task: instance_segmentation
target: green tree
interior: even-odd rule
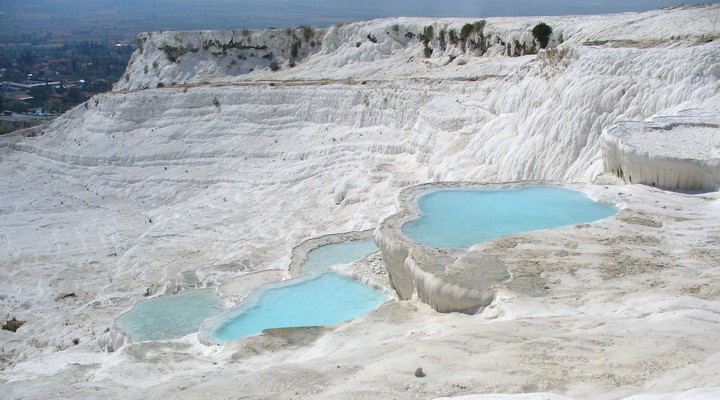
[[[533,36],[539,43],[541,48],[546,48],[547,44],[548,44],[549,38],[552,33],[552,28],[548,25],[542,22],[540,22],[533,28],[532,32]]]
[[[46,84],[44,85],[40,85],[31,87],[28,91],[28,94],[34,98],[29,102],[35,107],[39,107],[43,105],[43,103],[49,99],[51,92],[50,87]]]
[[[77,87],[70,87],[64,94],[63,98],[66,103],[73,104],[78,104],[84,101],[85,99],[82,94],[80,89]]]
[[[298,26],[300,27],[298,28],[302,30],[302,35],[304,39],[306,42],[310,40],[313,36],[314,35],[314,31],[312,27],[304,25]]]
[[[432,40],[432,39],[434,35],[434,27],[431,25],[429,25],[424,28],[423,34],[427,40]]]
[[[46,112],[63,112],[64,108],[63,104],[59,99],[55,98],[49,100],[44,103],[44,108]]]
[[[295,41],[292,46],[291,49],[291,60],[294,60],[298,55],[300,46],[300,42],[299,41]]]
[[[6,107],[8,110],[19,113],[25,112],[30,108],[29,105],[24,102],[20,101],[16,101],[9,103]]]
[[[460,40],[462,41],[466,41],[469,37],[473,31],[474,26],[473,25],[468,23],[468,24],[463,25],[460,32]]]

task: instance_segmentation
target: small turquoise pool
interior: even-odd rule
[[[200,326],[208,316],[222,312],[224,308],[214,289],[203,289],[199,290],[190,290],[173,295],[139,301],[131,309],[116,319],[117,326],[127,333],[132,341],[163,340],[179,338],[191,333],[197,332]]]
[[[354,240],[330,244],[318,247],[312,250],[308,254],[308,258],[302,268],[303,274],[308,275],[327,271],[329,266],[341,264],[347,264],[360,259],[378,250],[373,240],[368,239],[366,240]]]
[[[420,197],[418,201],[421,217],[404,225],[403,231],[410,239],[434,248],[467,248],[477,243],[508,234],[596,221],[616,214],[619,210],[615,206],[596,202],[580,192],[559,187],[545,186],[524,186],[504,189],[443,189],[431,192]]]
[[[287,281],[271,285],[255,292],[240,305],[222,314],[213,317],[204,325],[203,330],[207,329],[216,341],[225,342],[260,332],[264,329],[270,328],[326,325],[351,319],[369,312],[388,299],[384,293],[373,289],[358,281],[346,278],[334,273],[327,272],[312,277],[294,281]]]

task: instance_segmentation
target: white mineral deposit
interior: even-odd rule
[[[448,36],[481,19],[399,18],[356,22],[319,29],[144,33],[125,73],[110,92],[93,97],[46,126],[0,136],[0,321],[25,321],[16,331],[0,330],[0,398],[152,399],[311,398],[340,399],[442,398],[483,399],[720,399],[720,220],[718,119],[672,125],[672,119],[720,114],[720,4],[600,16],[486,18],[461,42]],[[228,308],[264,284],[291,277],[292,250],[310,239],[349,232],[372,232],[387,218],[401,211],[400,190],[413,185],[452,181],[480,182],[553,181],[617,205],[619,214],[595,222],[503,236],[465,249],[454,264],[437,264],[435,277],[482,279],[482,260],[500,260],[507,275],[490,283],[475,313],[437,312],[416,286],[358,318],[328,326],[272,330],[220,345],[203,343],[195,332],[179,339],[130,343],[114,320],[140,300],[197,288],[216,288]],[[393,292],[383,259],[400,260],[408,271],[418,271],[399,244],[374,231],[382,251],[336,270]],[[693,167],[667,172],[671,159],[700,158],[716,181],[697,188]],[[541,20],[554,29],[547,49],[538,49],[530,31]],[[658,131],[669,148],[634,133],[642,123],[676,127]],[[438,303],[451,306],[460,284]],[[633,171],[657,159],[652,173]],[[428,285],[441,294],[445,284],[435,280]],[[672,186],[662,177],[677,173]]]

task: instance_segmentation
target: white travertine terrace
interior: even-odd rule
[[[112,92],[99,95],[40,129],[0,136],[0,322],[12,317],[26,322],[16,333],[0,330],[0,398],[146,399],[151,398],[427,398],[484,393],[507,393],[506,399],[526,399],[521,393],[550,393],[539,398],[618,399],[638,395],[651,400],[720,398],[720,290],[720,196],[717,191],[694,195],[623,183],[604,171],[601,132],[618,121],[641,121],[690,109],[720,111],[720,36],[717,31],[719,4],[600,16],[485,18],[485,54],[450,42],[443,51],[437,33],[483,19],[398,18],[350,23],[315,31],[316,46],[299,48],[295,67],[289,67],[292,43],[284,30],[249,31],[252,43],[234,41],[242,31],[152,33]],[[477,314],[439,313],[420,301],[390,301],[366,315],[328,329],[288,330],[272,335],[258,335],[218,347],[201,344],[196,333],[171,341],[123,344],[110,333],[114,319],[139,299],[199,287],[216,287],[229,300],[237,299],[259,284],[288,275],[293,247],[309,238],[373,228],[398,210],[397,195],[405,186],[450,181],[508,182],[525,180],[573,182],[592,196],[623,206],[619,215],[595,223],[514,235],[474,246],[467,256],[501,259],[511,278],[494,286],[494,300]],[[506,56],[531,41],[531,29],[541,20],[552,26],[551,50],[533,55]],[[423,41],[405,37],[430,25],[434,26],[431,57],[425,58]],[[250,45],[272,51],[282,69],[273,73],[264,54],[244,54]],[[377,257],[363,261],[374,275],[382,261]],[[412,375],[421,366],[426,378]]]
[[[715,191],[720,188],[720,113],[710,110],[685,110],[677,115],[658,117],[646,122],[620,122],[607,129],[603,134],[603,144],[605,168],[628,183],[637,183],[675,190]]]

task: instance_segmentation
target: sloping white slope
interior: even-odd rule
[[[290,40],[250,31],[253,46],[272,48],[283,69],[272,73],[262,61],[242,60],[221,46],[244,32],[153,33],[113,91],[94,98],[61,117],[39,135],[0,137],[0,266],[0,304],[3,318],[15,316],[28,322],[15,334],[1,330],[2,398],[107,397],[122,392],[132,399],[173,395],[185,398],[269,395],[336,398],[427,397],[478,392],[548,391],[582,397],[601,391],[615,398],[641,392],[691,390],[687,385],[670,385],[697,370],[693,386],[710,387],[717,369],[717,292],[703,285],[717,277],[718,201],[629,187],[609,188],[634,208],[635,242],[613,241],[613,258],[590,257],[579,271],[557,272],[547,297],[532,299],[509,290],[496,315],[440,316],[417,304],[394,303],[359,321],[349,323],[300,349],[262,338],[218,349],[199,344],[194,336],[172,342],[129,345],[110,355],[103,352],[117,345],[107,330],[116,316],[143,297],[189,287],[215,285],[253,270],[287,267],[291,247],[314,235],[372,228],[395,209],[396,194],[405,186],[435,180],[475,180],[498,181],[532,179],[591,182],[602,172],[600,132],[618,119],[643,119],[688,108],[720,109],[720,46],[713,23],[719,5],[611,16],[541,18],[555,28],[552,45],[565,41],[550,52],[519,57],[504,57],[514,40],[527,46],[537,18],[488,19],[483,33],[506,44],[490,45],[482,56],[451,46],[441,52],[437,37],[430,41],[433,57],[423,58],[423,43],[392,32],[420,31],[429,24],[459,30],[468,20],[397,19],[361,22],[314,31],[315,48],[304,40],[294,69],[287,65]],[[624,277],[603,272],[646,249],[643,229],[657,228],[655,220],[665,221],[668,252],[656,256],[673,267],[669,280],[650,287],[650,277],[634,272]],[[599,227],[576,241],[593,252],[611,241],[621,227]],[[683,370],[668,354],[693,332],[699,331],[686,358],[693,364]],[[158,46],[199,44],[199,48],[170,61]],[[561,251],[540,240],[532,247],[550,267]],[[646,376],[636,372],[621,380],[614,371],[621,367],[636,371],[645,362],[653,364]],[[587,363],[584,355],[609,348],[607,362]],[[434,380],[418,381],[411,373],[419,365],[436,374]],[[555,380],[564,364],[577,371],[568,382]],[[624,358],[640,342],[648,351]],[[658,299],[668,302],[668,308],[655,309]],[[219,43],[201,51],[203,40]],[[537,369],[517,369],[525,362]],[[534,311],[551,319],[534,319]],[[637,291],[640,301],[626,298]]]

